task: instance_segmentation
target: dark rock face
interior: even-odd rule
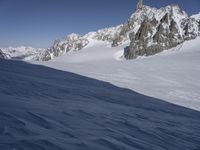
[[[161,20],[159,21],[155,20],[155,18],[152,20],[144,20],[136,34],[132,33],[130,34],[130,38],[131,42],[129,47],[125,49],[125,57],[128,59],[132,59],[137,58],[137,56],[149,55],[153,55],[162,51],[162,50],[171,48],[183,42],[182,36],[179,33],[178,26],[174,19],[170,18],[168,14],[165,14]]]
[[[199,30],[200,32],[199,27],[199,22],[197,21],[193,18],[187,18],[187,20],[186,18],[182,24],[183,29],[184,33],[184,39],[186,40],[190,40],[196,38],[198,35],[199,37]]]
[[[168,24],[169,22],[169,14],[167,12],[160,21],[161,23],[165,23]]]
[[[136,9],[136,10],[128,20],[128,22],[124,24],[121,30],[114,40],[112,46],[117,46],[121,44],[122,44],[123,40],[127,38],[130,33],[133,32],[137,33],[138,29],[137,28],[138,26],[142,27],[141,26],[144,21],[145,20],[149,22],[153,27],[158,27],[159,24],[165,24],[169,25],[171,23],[171,19],[175,16],[181,17],[179,16],[187,17],[187,13],[186,15],[177,5],[173,5],[158,9],[153,8],[143,5],[141,1],[140,3],[139,0]],[[172,22],[171,30],[175,30],[177,29],[174,27],[176,24],[175,20],[174,22]],[[163,13],[163,17],[159,19],[160,15],[161,17]],[[175,32],[177,31],[173,31]]]
[[[158,23],[158,22],[155,18],[150,22],[152,26],[156,26]]]
[[[147,44],[151,40],[149,36],[148,38],[148,35],[153,33],[152,26],[152,25],[148,20],[144,20],[142,24],[141,25],[141,26],[136,34],[134,32],[130,34],[130,38],[131,42],[129,49],[134,49],[134,51],[129,51],[131,50],[126,51],[126,56],[128,59],[135,58],[139,55],[140,55],[140,56],[145,54],[146,52],[146,48],[148,47]]]
[[[164,50],[169,49],[178,45],[186,40],[190,40],[195,38],[200,35],[200,20],[190,17],[176,5],[171,5],[158,9],[143,5],[143,0],[138,0],[136,9],[134,13],[129,17],[128,21],[123,24],[114,27],[102,29],[95,32],[91,32],[83,36],[80,36],[76,34],[72,34],[68,36],[64,40],[60,41],[56,41],[52,47],[48,49],[41,55],[38,56],[38,60],[48,61],[65,53],[69,51],[73,51],[80,50],[87,46],[90,40],[96,40],[108,42],[114,47],[118,46],[130,40],[130,45],[125,51],[125,58],[130,59],[137,58],[137,56],[147,55],[153,55]]]
[[[199,22],[193,18],[188,17],[183,19],[179,22],[176,21],[173,16],[173,11],[169,12],[171,13],[166,13],[160,20],[156,20],[156,18],[150,19],[145,19],[136,33],[132,32],[131,34],[130,32],[130,39],[131,41],[130,46],[126,47],[124,51],[125,58],[129,59],[133,59],[144,55],[146,56],[153,55],[162,51],[165,50],[175,47],[180,44],[184,42],[186,40],[190,40],[195,38],[200,35],[199,34]]]

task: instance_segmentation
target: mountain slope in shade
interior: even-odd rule
[[[143,95],[130,90],[117,87],[108,83],[67,72],[57,70],[41,66],[33,65],[23,62],[2,60],[0,64],[0,75],[1,73],[0,83],[0,150],[68,150],[115,150],[119,149],[134,150],[140,149],[145,150],[165,150],[170,149],[177,150],[200,149],[200,112],[196,111],[164,102],[164,101]]]

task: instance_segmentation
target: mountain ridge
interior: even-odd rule
[[[129,47],[124,47],[124,55],[126,59],[133,59],[139,56],[147,55],[153,55],[164,50],[166,50],[176,46],[184,42],[195,38],[200,35],[200,14],[190,16],[177,5],[175,4],[169,5],[165,7],[160,8],[156,8],[144,5],[142,0],[138,0],[137,6],[133,14],[129,17],[127,21],[119,25],[111,27],[100,29],[94,32],[90,32],[84,35],[81,35],[74,33],[67,35],[64,39],[60,40],[55,40],[53,45],[49,48],[41,51],[33,52],[31,58],[29,52],[27,60],[48,61],[60,56],[68,52],[73,51],[78,51],[83,49],[90,43],[94,40],[101,41],[109,43],[112,47],[116,47],[126,42],[130,43]],[[22,58],[26,60],[26,54],[22,54]],[[4,53],[8,53],[5,50]]]
[[[101,29],[95,32],[90,32],[82,36],[76,35],[79,38],[74,41],[72,39],[71,41],[67,40],[71,35],[67,36],[64,40],[56,41],[53,46],[44,52],[39,59],[40,60],[47,61],[59,56],[60,56],[69,51],[76,51],[78,46],[78,50],[82,49],[90,43],[90,39],[102,41],[107,42],[113,47],[119,46],[125,42],[130,41],[130,45],[126,48],[124,54],[127,59],[137,58],[137,56],[147,55],[151,55],[176,46],[182,43],[186,40],[190,40],[196,38],[200,33],[200,22],[197,21],[197,16],[189,17],[186,12],[182,10],[178,5],[174,4],[163,7],[159,9],[143,5],[141,1],[138,1],[138,5],[134,13],[129,17],[128,21],[123,24],[118,25],[113,27]],[[152,29],[152,33],[150,40],[157,38],[156,42],[161,42],[153,47],[150,42],[144,41],[146,35],[139,33],[139,28],[142,32],[146,26],[144,21],[149,22],[154,25],[154,29]],[[138,35],[142,34],[140,38],[136,39],[138,38],[133,37],[138,31]],[[167,23],[168,28],[162,29],[164,24],[165,20]],[[78,44],[69,48],[68,46],[78,42]],[[144,46],[143,47],[144,43],[151,46],[151,47]],[[164,40],[161,38],[164,34],[166,37]],[[164,30],[168,30],[167,37]],[[162,30],[164,31],[156,31],[154,30]],[[166,21],[171,21],[171,25],[169,22]],[[164,43],[159,41],[163,40]],[[139,40],[136,43],[135,40]]]

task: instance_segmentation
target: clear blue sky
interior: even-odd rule
[[[73,32],[81,34],[84,34],[90,31],[94,31],[98,29],[115,25],[125,22],[131,14],[135,8],[136,0],[0,0],[0,47],[15,46],[21,46],[19,45],[38,47],[50,47],[54,40],[58,38],[62,38],[68,34]],[[158,7],[164,6],[172,3],[176,3],[180,5],[189,15],[200,12],[200,0],[144,0],[144,3],[147,5]]]

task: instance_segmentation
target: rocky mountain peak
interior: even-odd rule
[[[89,44],[91,40],[103,41],[110,43],[113,47],[121,45],[125,42],[130,41],[130,45],[125,51],[125,55],[127,59],[137,58],[137,56],[148,55],[152,55],[162,51],[173,47],[187,40],[193,39],[200,35],[200,19],[195,19],[200,17],[200,15],[189,17],[179,6],[174,4],[163,7],[159,9],[143,5],[143,0],[137,0],[136,10],[134,12],[129,18],[128,21],[120,25],[113,27],[101,29],[95,32],[90,32],[83,36],[74,33],[69,35],[65,38],[63,40],[55,41],[52,47],[47,50],[41,55],[39,60],[43,60],[46,61],[52,59],[61,55],[69,51],[74,51],[82,49]]]
[[[63,54],[68,52],[71,51],[75,51],[83,49],[84,47],[88,45],[89,42],[88,39],[85,38],[78,34],[72,33],[64,38],[64,40],[58,40],[54,41],[54,42],[53,46],[45,51],[38,55],[37,60],[47,61],[59,56],[63,55]]]
[[[178,5],[169,5],[169,6],[159,9],[154,9],[156,8],[151,9],[150,7],[143,7],[142,10],[138,11],[132,15],[130,19],[132,19],[133,25],[132,24],[133,28],[136,24],[137,21],[138,23],[137,24],[141,24],[136,32],[134,31],[129,31],[131,32],[130,37],[131,41],[130,46],[126,48],[124,53],[126,58],[129,59],[137,58],[138,56],[149,55],[153,55],[164,50],[166,50],[176,46],[182,43],[186,40],[194,39],[195,38],[199,35],[200,31],[198,27],[198,21],[193,18],[193,19],[187,15],[184,11],[182,11]],[[138,16],[142,16],[143,17],[138,17]]]
[[[143,5],[143,0],[137,0],[136,11],[140,9],[142,9]]]

